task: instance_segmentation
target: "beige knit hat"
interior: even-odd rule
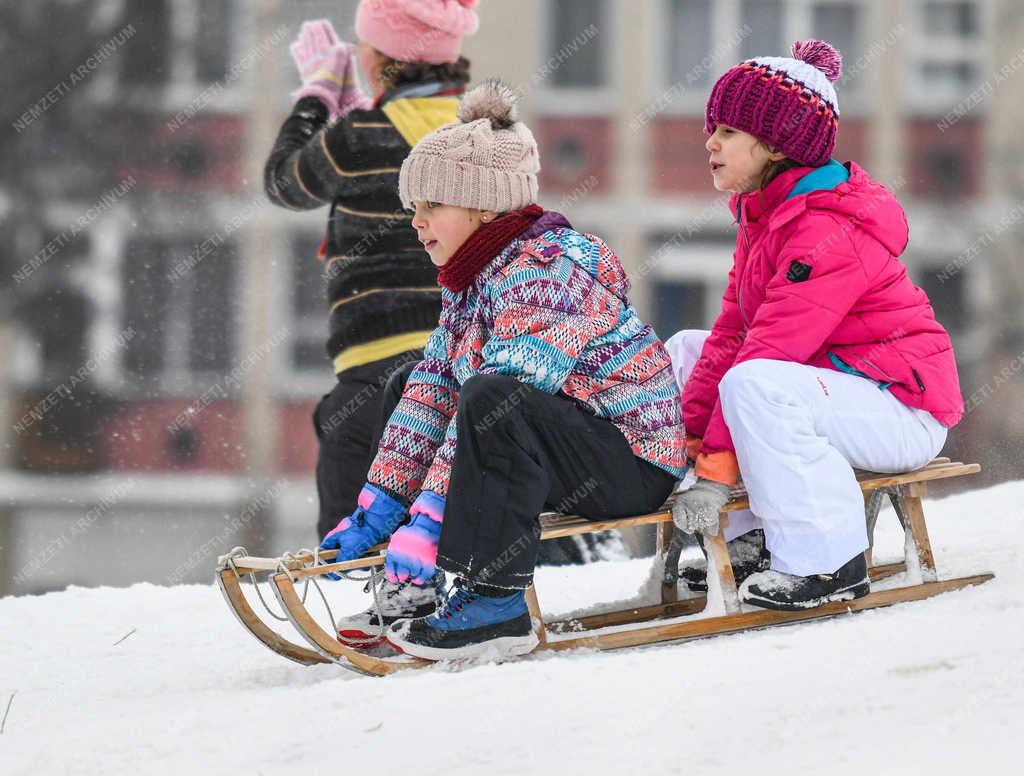
[[[534,202],[538,193],[537,173],[540,169],[537,144],[529,128],[517,120],[516,95],[509,87],[496,80],[488,80],[466,93],[457,114],[460,121],[442,126],[420,140],[403,162],[399,178],[399,194],[404,206],[411,209],[413,201],[430,201],[476,209],[504,212],[520,209]]]

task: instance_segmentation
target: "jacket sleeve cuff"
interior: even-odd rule
[[[739,468],[735,453],[727,450],[711,454],[701,453],[697,456],[696,473],[698,477],[731,486],[737,483],[739,475]]]
[[[691,434],[686,434],[685,439],[685,444],[687,456],[691,461],[697,461],[702,444],[702,438]]]
[[[424,514],[426,517],[439,524],[443,523],[446,500],[444,496],[432,491],[424,490],[420,494],[416,499],[410,509],[410,515]]]

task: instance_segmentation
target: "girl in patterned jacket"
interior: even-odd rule
[[[599,519],[645,513],[662,506],[683,471],[685,459],[679,399],[666,349],[628,302],[628,280],[615,254],[600,238],[575,231],[562,215],[536,206],[538,153],[531,131],[516,119],[514,94],[498,82],[488,82],[466,94],[457,121],[421,139],[401,167],[399,189],[403,204],[414,209],[413,223],[443,286],[441,319],[388,420],[356,512],[341,522],[320,546],[339,549],[339,559],[355,557],[389,536],[385,598],[405,598],[405,611],[386,613],[382,624],[369,612],[342,622],[340,637],[357,642],[373,637],[377,625],[391,625],[386,638],[406,653],[429,659],[527,653],[537,645],[523,593],[531,584],[539,543],[538,514],[548,508]],[[437,599],[438,568],[454,573],[458,580],[445,601]]]
[[[674,523],[684,531],[717,530],[719,511],[741,472],[752,510],[730,515],[726,539],[760,527],[771,558],[771,568],[751,574],[740,587],[745,602],[774,609],[795,610],[866,595],[870,590],[863,552],[868,546],[862,497],[853,467],[885,472],[920,468],[942,449],[948,429],[962,416],[963,406],[952,345],[923,291],[912,284],[899,258],[909,239],[905,214],[894,196],[855,163],[831,161],[840,114],[833,85],[842,67],[839,55],[827,42],[805,41],[792,46],[793,58],[759,57],[732,67],[714,86],[705,112],[710,171],[717,190],[734,192],[730,205],[738,223],[737,246],[721,311],[710,332],[683,331],[668,341],[682,395],[688,450],[696,462],[697,483],[675,500]]]

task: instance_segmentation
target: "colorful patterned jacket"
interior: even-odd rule
[[[443,291],[441,322],[426,345],[425,358],[414,371],[384,433],[368,481],[408,503],[423,489],[446,497],[458,432],[455,412],[460,386],[471,376],[485,374],[507,375],[548,393],[564,395],[617,426],[637,456],[681,478],[685,463],[680,402],[667,352],[651,328],[642,322],[628,300],[629,281],[617,257],[600,238],[575,231],[558,213],[548,212],[496,256],[463,292]]]

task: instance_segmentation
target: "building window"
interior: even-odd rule
[[[865,53],[864,46],[865,0],[810,0],[798,3],[768,0],[661,0],[664,17],[652,42],[653,55],[663,71],[652,97],[669,99],[669,111],[678,114],[703,114],[708,92],[716,79],[736,62],[756,57],[789,57],[791,41],[813,37],[828,40],[839,50],[849,66]],[[863,92],[854,79],[844,82],[839,96]]]
[[[970,62],[962,61],[945,62],[925,61],[920,65],[920,72],[925,88],[941,90],[948,95],[960,94],[970,89],[974,81],[974,67]]]
[[[986,64],[987,54],[982,29],[981,10],[977,2],[950,2],[938,0],[928,0],[917,3],[915,24],[916,38],[908,49],[912,55],[911,70],[912,77],[907,84],[907,91],[918,110],[929,111],[946,110],[968,97],[977,85]]]
[[[231,19],[235,3],[231,0],[203,0],[197,7],[197,25],[195,41],[196,77],[201,83],[214,82],[223,79],[229,67]]]
[[[128,247],[122,271],[123,309],[123,327],[134,331],[124,349],[123,368],[131,383],[173,390],[189,390],[192,378],[212,378],[229,372],[232,366],[236,326],[234,318],[236,254],[232,243],[224,241],[203,255],[194,242],[178,239],[134,240]]]
[[[546,61],[551,67],[550,76],[552,85],[557,88],[598,88],[606,86],[608,81],[608,63],[607,50],[614,32],[607,23],[607,0],[553,0],[550,7],[552,15],[551,33],[546,52]]]
[[[965,277],[970,270],[966,268],[954,273],[945,273],[930,266],[915,279],[927,295],[935,312],[936,319],[953,334],[966,331],[969,314],[967,308]],[[952,259],[938,266],[948,266]]]
[[[811,14],[811,37],[830,42],[844,58],[844,68],[852,68],[859,57],[865,55],[861,42],[865,37],[861,29],[863,15],[858,4],[851,2],[826,2],[814,5]],[[837,85],[840,97],[855,91],[862,79],[858,78],[850,78]]]
[[[666,340],[681,329],[706,329],[707,284],[700,279],[682,280],[674,280],[658,279],[653,286],[654,308],[654,321],[652,325],[660,339]]]
[[[977,196],[980,187],[981,157],[979,151],[983,146],[983,122],[976,117],[965,117],[945,128],[930,118],[914,118],[907,122],[906,127],[909,152],[909,190],[916,196],[948,200],[962,199]]]
[[[951,2],[930,0],[922,5],[924,33],[931,36],[948,37],[970,37],[976,34],[979,28],[977,14],[977,9],[974,2]]]
[[[740,45],[740,60],[763,56],[779,56],[788,55],[788,47],[784,46],[783,36],[784,12],[781,0],[742,0],[740,5],[741,25],[750,30],[749,34],[744,37]]]
[[[172,31],[169,6],[164,0],[154,0],[146,4],[133,4],[135,9],[143,9],[127,15],[125,24],[133,24],[135,31],[129,43],[118,53],[123,69],[123,80],[129,85],[148,86],[167,84],[170,77]]]
[[[292,238],[290,255],[295,259],[290,263],[292,276],[290,284],[291,326],[292,341],[291,364],[295,371],[325,373],[330,369],[325,347],[327,332],[327,309],[325,284],[321,274],[322,265],[315,261],[321,238],[321,233],[296,233]]]
[[[680,224],[679,230],[673,233],[656,233],[648,240],[648,255],[643,264],[651,274],[650,289],[649,321],[661,339],[665,340],[681,329],[709,329],[721,307],[721,298],[727,284],[735,242],[728,235],[709,228],[710,234],[700,237],[688,234],[692,221],[685,218]]]
[[[712,10],[710,0],[672,0],[669,21],[665,28],[667,36],[667,46],[670,83],[684,84],[688,86],[711,86],[711,73],[701,66],[701,62],[706,57],[712,36]]]

